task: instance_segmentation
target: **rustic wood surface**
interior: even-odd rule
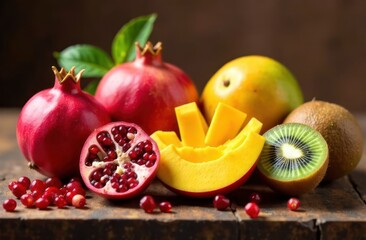
[[[126,201],[108,201],[88,192],[87,206],[84,210],[71,207],[64,209],[57,209],[53,207],[43,211],[23,207],[19,202],[16,212],[9,213],[0,209],[0,239],[140,239],[292,239],[366,239],[366,155],[364,150],[363,158],[357,168],[348,176],[328,184],[322,184],[316,190],[301,197],[301,209],[295,212],[289,211],[286,206],[287,198],[276,194],[266,187],[252,180],[230,195],[233,204],[231,209],[226,211],[218,211],[212,207],[211,199],[196,199],[182,198],[164,188],[157,180],[145,191],[155,196],[157,200],[169,200],[173,205],[174,212],[170,213],[162,213],[146,214],[138,206],[139,197]],[[34,178],[45,178],[28,168],[26,163],[17,146],[15,132],[15,125],[19,110],[15,109],[0,109],[0,202],[13,196],[6,186],[10,181],[15,180],[24,175]],[[261,209],[260,217],[256,219],[249,219],[242,208],[253,190],[262,194],[263,201],[260,205]],[[358,118],[366,135],[366,115],[360,114]]]

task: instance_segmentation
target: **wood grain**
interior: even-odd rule
[[[153,214],[146,214],[138,207],[139,197],[125,201],[108,201],[88,191],[87,208],[83,209],[77,209],[70,207],[63,209],[50,208],[44,211],[33,209],[27,209],[19,204],[16,212],[10,213],[0,210],[0,239],[69,239],[74,238],[85,239],[234,239],[366,239],[366,182],[365,178],[366,170],[366,155],[364,154],[359,166],[348,176],[328,184],[322,184],[315,190],[301,197],[301,207],[299,211],[289,211],[286,206],[287,198],[276,194],[266,187],[253,179],[249,182],[229,195],[233,203],[231,209],[226,211],[218,211],[212,207],[211,199],[198,199],[184,198],[176,195],[165,188],[157,180],[144,192],[155,196],[157,201],[168,200],[173,204],[173,212],[168,214],[157,211]],[[19,151],[16,143],[15,126],[18,113],[18,109],[1,109],[0,117],[0,202],[13,196],[7,188],[7,184],[23,175],[28,175],[31,179],[44,177],[27,168],[25,160]],[[251,219],[246,215],[243,209],[248,200],[249,194],[255,191],[260,192],[263,200],[260,205],[261,211],[259,218]],[[362,126],[366,125],[366,118],[363,114],[358,117]]]

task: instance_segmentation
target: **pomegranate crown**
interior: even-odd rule
[[[52,69],[56,77],[60,84],[61,84],[67,80],[69,78],[70,78],[76,83],[78,83],[79,82],[83,72],[86,70],[84,69],[82,69],[76,76],[75,73],[75,67],[74,65],[68,73],[63,67],[62,67],[60,71],[54,66],[52,66]]]
[[[135,45],[138,50],[142,56],[146,54],[148,52],[153,55],[159,55],[162,50],[162,44],[161,42],[157,42],[154,47],[153,44],[149,41],[145,44],[144,48],[143,46],[142,48],[138,42],[135,42]]]

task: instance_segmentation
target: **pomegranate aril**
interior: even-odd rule
[[[122,136],[119,134],[115,134],[113,137],[116,142],[118,143],[120,143],[118,142],[122,140]]]
[[[129,189],[131,189],[137,186],[138,185],[138,181],[136,179],[130,178],[127,180],[127,182]]]
[[[72,205],[77,208],[83,208],[85,206],[86,202],[86,200],[84,196],[79,194],[75,194],[77,195],[73,196],[72,201]]]
[[[300,206],[300,200],[296,198],[290,198],[287,203],[288,209],[290,209],[292,211],[296,211]]]
[[[30,194],[25,194],[21,196],[20,200],[23,205],[28,208],[33,207],[35,202],[35,201],[34,197]]]
[[[170,202],[164,201],[165,202],[161,202],[159,205],[160,211],[166,213],[170,213],[172,208],[172,204],[171,206]]]
[[[30,179],[28,177],[24,176],[23,176],[18,179],[18,183],[22,184],[26,189],[29,189],[29,187],[31,183]]]
[[[44,197],[40,197],[42,198],[37,199],[35,203],[36,208],[40,209],[41,210],[47,209],[49,207],[50,203],[51,202],[47,199],[49,198]]]
[[[111,183],[111,187],[115,189],[117,189],[119,187],[119,183],[115,181]]]
[[[82,188],[82,184],[80,182],[76,181],[72,182],[69,182],[66,186],[67,189],[70,190],[74,189],[75,188]]]
[[[154,200],[152,196],[147,195],[143,197],[142,197],[139,204],[142,209],[147,213],[152,213],[154,210],[156,206],[155,200]]]
[[[65,196],[67,204],[70,205],[72,205],[72,201],[73,197],[77,194],[74,192],[68,192]]]
[[[261,201],[261,197],[259,193],[253,192],[255,193],[250,194],[249,199],[250,202],[255,202],[253,203],[259,204]]]
[[[129,190],[127,186],[125,185],[121,185],[123,186],[119,186],[119,189],[118,187],[117,192],[121,192],[119,193],[125,192]]]
[[[3,202],[3,207],[6,211],[11,212],[13,212],[15,209],[17,205],[17,202],[13,199],[8,199]]]
[[[153,148],[151,143],[146,141],[144,146],[144,150],[149,153],[151,152]]]
[[[27,189],[21,184],[19,183],[15,183],[17,184],[14,184],[12,192],[15,197],[19,198],[26,193]]]
[[[37,190],[33,190],[35,191],[31,192],[31,194],[34,199],[35,200],[36,200],[42,196],[43,195],[43,191]]]
[[[97,155],[99,151],[99,149],[96,145],[92,145],[89,149],[89,153],[94,154],[92,155]]]
[[[71,190],[71,192],[73,192],[77,194],[79,194],[85,196],[86,196],[86,192],[83,188],[77,187]]]
[[[107,153],[107,154],[110,159],[112,159],[112,160],[117,158],[117,155],[115,151],[112,150]]]
[[[107,175],[108,176],[113,174],[112,170],[108,168],[104,168],[103,170],[103,174],[104,176]]]
[[[112,138],[111,140],[109,137],[104,137],[102,140],[102,144],[106,146],[109,146],[113,144]]]
[[[64,196],[60,195],[61,196],[56,197],[54,201],[54,205],[58,207],[59,208],[64,208],[67,204],[66,200]]]
[[[32,192],[36,190],[43,192],[46,188],[46,183],[41,180],[37,179],[36,179],[32,181],[30,187],[29,187]]]
[[[136,134],[137,133],[137,129],[133,127],[129,127],[128,129],[128,133],[131,133]]]
[[[227,209],[230,205],[230,200],[226,197],[223,195],[217,195],[214,197],[213,204],[216,209],[217,209],[222,211]]]
[[[62,186],[62,182],[60,181],[61,180],[55,177],[50,177],[52,178],[49,178],[45,181],[46,185],[46,187],[50,187],[53,186],[57,188],[63,187]]]
[[[12,191],[14,187],[14,185],[18,183],[17,181],[11,181],[8,185],[9,190]]]
[[[259,214],[260,210],[257,204],[253,202],[249,202],[251,203],[246,204],[245,209],[244,207],[245,211],[250,218],[257,218]]]
[[[123,152],[127,152],[131,147],[131,144],[129,143],[125,143],[122,147]]]
[[[149,161],[151,161],[155,162],[157,157],[155,153],[153,151],[153,153],[149,155]]]

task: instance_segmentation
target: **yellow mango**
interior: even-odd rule
[[[263,136],[253,132],[249,132],[245,140],[238,147],[214,160],[203,162],[191,162],[181,156],[174,145],[169,145],[161,151],[161,156],[159,168],[157,175],[161,181],[174,190],[184,195],[203,197],[208,197],[218,193],[225,193],[234,189],[242,184],[246,180],[253,170],[263,147],[265,140]]]
[[[219,103],[215,111],[211,122],[206,135],[205,140],[205,144],[209,146],[214,146],[212,147],[218,146],[230,139],[233,139],[241,128],[246,118],[246,114],[228,105],[223,103]]]
[[[192,102],[175,108],[176,115],[178,123],[181,139],[183,145],[200,147],[205,145],[204,141],[207,129],[207,124],[202,115],[195,102]]]
[[[161,150],[167,146],[171,144],[176,146],[178,147],[182,146],[182,144],[174,131],[162,131],[161,130],[154,132],[151,136],[152,138],[157,144],[159,148],[159,150]]]

